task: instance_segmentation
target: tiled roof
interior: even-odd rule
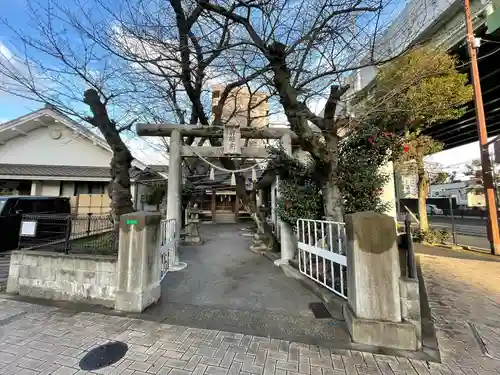
[[[110,167],[77,166],[66,166],[44,165],[34,165],[12,164],[0,164],[0,175],[29,176],[43,176],[66,177],[106,178],[110,178]]]

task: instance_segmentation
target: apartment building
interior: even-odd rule
[[[246,86],[233,89],[230,93],[224,105],[222,115],[222,119],[224,123],[228,123],[237,124],[241,127],[250,126],[258,128],[268,126],[269,122],[268,117],[269,117],[268,94],[263,92],[249,90]],[[215,111],[215,109],[226,86],[224,85],[214,85],[212,88],[212,115]]]

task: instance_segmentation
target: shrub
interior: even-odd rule
[[[451,234],[445,229],[433,230],[432,229],[426,230],[421,230],[418,228],[414,228],[416,229],[412,229],[413,241],[420,243],[424,242],[431,243],[442,243],[449,242],[451,238]]]

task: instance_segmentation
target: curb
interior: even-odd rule
[[[489,249],[465,245],[455,245],[447,243],[442,244],[436,243],[432,243],[422,242],[422,246],[423,245],[431,247],[437,247],[449,249],[454,250],[465,250],[475,252],[475,253],[490,256],[492,256]]]

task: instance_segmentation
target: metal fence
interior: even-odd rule
[[[449,208],[438,209],[440,211],[431,210],[427,212],[427,217],[449,217],[453,216],[457,218],[483,219],[486,220],[488,217],[488,211],[484,208],[469,209]],[[406,214],[406,212],[398,212],[398,218],[403,218]],[[415,210],[414,214],[418,219],[418,212],[419,211]]]
[[[405,276],[411,279],[417,279],[417,272],[415,256],[413,244],[412,231],[411,223],[412,224],[411,216],[408,213],[405,218],[403,226],[398,228],[398,245],[400,262],[401,272],[402,276]]]
[[[449,233],[449,239],[445,241],[455,245],[468,246],[489,251],[490,246],[487,227],[488,222],[487,218],[482,219],[480,216],[473,216],[461,215],[464,211],[454,210],[444,210],[439,214],[428,214],[429,228],[434,231],[443,231]],[[411,213],[412,221],[412,228],[419,228],[418,213]],[[398,213],[398,223],[402,226],[407,214]]]
[[[169,265],[169,254],[171,250],[175,245],[176,237],[176,219],[162,219],[160,226],[160,231],[161,235],[160,240],[160,282],[162,281],[168,271]]]
[[[346,248],[347,244],[344,223],[318,220],[298,219],[297,224],[298,256],[299,264],[299,271],[308,277],[342,297],[347,299],[347,265]]]
[[[82,215],[35,215],[22,215],[19,236],[18,249],[31,250],[39,250],[69,253],[96,254],[116,254],[118,249],[118,236],[114,229],[114,224],[112,218],[108,215],[96,215],[92,214]]]

